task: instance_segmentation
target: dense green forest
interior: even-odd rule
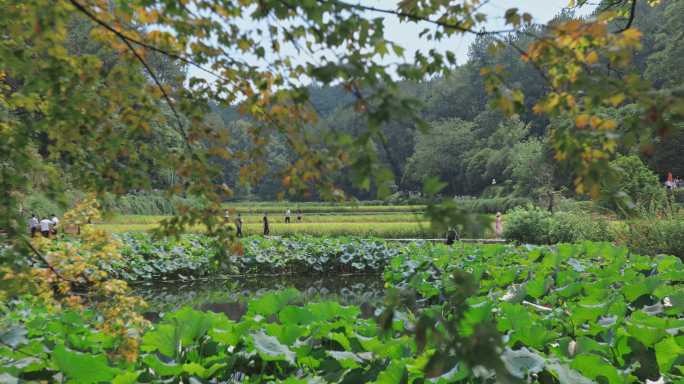
[[[552,193],[573,194],[574,169],[566,163],[556,161],[548,135],[551,126],[573,125],[575,121],[549,120],[548,114],[537,114],[532,109],[550,90],[543,74],[529,62],[524,62],[514,47],[526,46],[534,40],[527,32],[542,34],[541,26],[532,25],[506,37],[510,45],[492,49],[497,37],[480,36],[471,44],[466,62],[443,76],[434,75],[430,81],[400,82],[401,96],[416,99],[421,118],[429,123],[428,130],[416,129],[416,119],[409,115],[387,117],[380,128],[381,134],[370,137],[372,149],[367,155],[385,169],[389,182],[385,189],[399,200],[419,193],[427,176],[437,176],[448,184],[441,192],[446,196],[521,196],[539,199]],[[217,156],[212,160],[220,171],[212,181],[231,187],[233,200],[271,200],[284,197],[295,200],[317,200],[321,198],[314,187],[305,195],[290,192],[283,181],[292,164],[300,158],[284,130],[266,128],[238,107],[215,104],[201,116],[207,128],[230,137],[229,156]],[[665,93],[682,91],[684,71],[678,60],[684,55],[681,40],[684,36],[684,3],[666,2],[654,7],[639,1],[635,25],[643,34],[642,48],[636,52],[630,73],[638,73]],[[125,179],[134,168],[145,185],[122,185],[114,192],[118,194],[141,190],[166,189],[189,181],[177,174],[173,165],[182,155],[186,141],[174,126],[174,112],[165,103],[156,103],[166,120],[153,119],[147,123],[152,131],[152,139],[130,136],[121,139],[145,142],[135,160],[129,159],[105,165]],[[333,132],[354,137],[362,136],[368,126],[367,116],[358,110],[357,95],[341,86],[310,85],[308,100],[318,116],[317,122],[306,127],[307,133]],[[652,132],[642,129],[639,137],[624,140],[619,154],[636,154],[663,180],[670,171],[674,176],[684,177],[684,162],[679,158],[684,151],[684,124],[676,122],[668,132]],[[68,27],[67,50],[76,55],[94,54],[104,62],[100,70],[103,76],[113,76],[119,57],[108,48],[89,39],[94,26],[90,20],[74,17]],[[497,107],[498,96],[487,91],[481,68],[500,66],[506,74],[505,83],[525,91],[524,107],[518,115],[508,116]],[[48,178],[73,172],[80,162],[88,162],[92,154],[85,154],[80,158],[49,153],[48,147],[56,142],[45,133],[37,133],[38,155],[49,163],[56,163],[61,170],[55,173],[47,168],[36,167],[32,182],[34,190],[47,190]],[[168,88],[170,94],[182,92],[190,67],[157,52],[149,52],[148,62],[159,82]],[[378,186],[360,184],[352,164],[346,164],[344,169],[334,171],[334,184],[352,197],[362,200],[378,199]],[[637,105],[622,104],[616,108],[603,108],[602,113],[625,126],[637,124],[644,114]],[[556,17],[557,22],[576,17],[567,9]],[[617,69],[606,68],[619,78],[624,75]],[[189,122],[191,117],[182,116],[182,121]]]
[[[522,62],[512,47],[492,51],[492,38],[480,37],[469,48],[468,60],[449,75],[420,83],[403,82],[401,91],[420,100],[423,119],[430,122],[430,130],[422,132],[414,127],[413,121],[396,119],[382,127],[385,141],[376,138],[373,142],[381,161],[393,174],[392,193],[405,194],[420,191],[425,176],[438,176],[449,185],[442,191],[448,196],[511,195],[541,197],[552,191],[572,191],[572,173],[555,160],[547,139],[550,123],[547,117],[533,113],[532,108],[549,89],[539,72],[530,64]],[[684,36],[684,4],[680,2],[666,2],[654,8],[638,2],[636,25],[643,33],[643,48],[637,52],[634,61],[634,71],[641,74],[665,92],[680,91],[684,77],[684,67],[679,63],[684,51],[681,41]],[[366,126],[365,118],[355,111],[354,96],[340,87],[313,87],[309,88],[311,102],[322,118],[314,131],[322,127],[352,134],[360,133]],[[670,171],[676,176],[684,176],[684,125],[680,124],[677,129],[666,134],[664,139],[652,142],[647,139],[636,138],[634,146],[619,149],[621,154],[638,154],[647,165],[663,179]],[[296,157],[285,141],[285,137],[274,133],[265,148],[268,164],[262,179],[252,187],[241,187],[236,190],[235,199],[272,200],[283,192],[282,173]],[[486,91],[479,68],[502,65],[508,74],[506,81],[525,90],[525,113],[509,117],[491,107],[492,97]],[[242,119],[236,109],[215,107],[208,119],[213,127],[230,129],[234,151],[243,150],[249,145],[248,135],[253,128],[249,120]],[[359,199],[376,199],[376,188],[365,190],[353,187],[351,172],[342,171],[337,176],[337,182],[346,192]],[[638,115],[631,104],[614,109],[605,109],[603,113],[624,123]],[[224,170],[225,183],[232,186],[238,184],[239,162],[226,160]],[[507,37],[516,45],[525,47],[530,38],[523,32]],[[575,17],[567,11],[557,16],[558,21]],[[554,121],[553,124],[569,124],[573,122]],[[644,137],[653,137],[645,132]]]

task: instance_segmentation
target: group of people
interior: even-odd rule
[[[665,185],[668,189],[672,190],[680,188],[684,188],[684,181],[681,179],[677,177],[677,178],[668,179],[665,183]]]
[[[263,234],[265,235],[269,235],[270,233],[270,228],[269,224],[268,213],[264,211],[264,215],[262,219],[263,225]],[[288,224],[291,223],[291,219],[292,213],[290,209],[288,208],[285,213],[285,216],[284,223]],[[302,222],[302,218],[303,216],[302,211],[298,209],[297,211],[296,218],[297,222]]]
[[[234,222],[236,229],[236,237],[243,237],[243,221],[240,213],[238,213],[236,218]],[[263,227],[263,233],[265,236],[270,235],[270,224],[268,215],[265,211],[262,219]],[[287,224],[291,223],[292,212],[288,208],[285,213],[285,217],[284,222]],[[301,210],[297,210],[296,214],[296,218],[297,222],[302,222],[303,214]],[[228,210],[225,211],[225,218],[228,223],[230,220],[230,215]]]
[[[684,187],[684,181],[678,177],[673,177],[672,172],[668,172],[666,180],[664,184],[668,189],[673,190]]]
[[[59,220],[56,215],[52,214],[41,219],[35,214],[32,214],[29,220],[29,230],[31,237],[35,237],[36,234],[39,230],[43,237],[49,238],[52,235],[57,235]]]

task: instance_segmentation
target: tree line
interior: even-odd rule
[[[566,191],[572,194],[573,172],[568,166],[556,161],[548,139],[550,119],[533,111],[533,106],[550,90],[539,71],[530,64],[520,60],[519,53],[510,47],[493,51],[490,46],[495,43],[493,37],[481,36],[469,47],[468,61],[446,74],[426,82],[401,82],[401,92],[419,100],[421,117],[430,123],[429,130],[422,132],[411,119],[397,119],[381,126],[382,138],[374,138],[372,143],[380,161],[391,173],[388,190],[394,193],[420,192],[425,176],[437,176],[448,184],[442,193],[452,196],[465,195],[500,194],[541,197],[551,191]],[[681,44],[676,44],[682,37],[684,21],[684,5],[680,2],[665,2],[655,7],[639,2],[636,11],[639,16],[633,23],[644,34],[642,48],[635,52],[632,71],[640,74],[663,92],[676,92],[681,89],[684,72],[677,58],[683,54]],[[322,118],[311,130],[322,128],[355,135],[365,130],[366,121],[355,107],[354,97],[342,88],[311,85],[308,90],[311,102]],[[631,145],[620,148],[619,153],[625,155],[636,154],[663,179],[669,172],[684,176],[684,125],[680,122],[662,138],[654,140],[646,133]],[[271,200],[280,196],[284,189],[282,182],[283,174],[297,156],[288,146],[284,135],[272,134],[264,150],[268,165],[259,182],[238,187],[234,197],[238,199]],[[480,68],[502,66],[507,74],[506,81],[525,90],[525,106],[522,113],[509,116],[494,108],[496,99],[487,92]],[[249,149],[251,121],[242,117],[235,108],[215,107],[207,118],[214,127],[228,130],[235,139],[232,145],[234,151]],[[353,173],[348,169],[341,169],[335,176],[336,181],[348,194],[359,199],[376,199],[377,185],[365,190],[353,184]],[[603,108],[601,113],[617,120],[620,127],[624,121],[640,118],[638,106],[628,104],[614,108]],[[240,161],[222,161],[224,180],[230,185],[239,185]],[[525,46],[532,41],[524,30],[506,37],[516,46]],[[572,11],[563,11],[551,23],[574,18]],[[557,118],[554,124],[575,124],[572,120]],[[319,196],[308,195],[304,199],[315,199]],[[598,13],[606,4],[597,7]],[[618,78],[627,74],[617,73]]]

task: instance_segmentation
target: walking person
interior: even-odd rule
[[[39,221],[41,235],[42,233],[43,237],[49,238],[50,236],[52,221],[46,217]]]
[[[35,237],[35,234],[38,230],[40,224],[38,219],[35,214],[32,214],[31,218],[29,219],[29,223],[30,235],[32,238]]]
[[[297,212],[297,222],[301,222],[302,220],[302,213],[301,209],[298,209]]]
[[[668,172],[667,177],[665,184],[668,189],[671,190],[675,188],[675,184],[672,173],[670,172]]]
[[[236,235],[239,239],[240,238],[243,236],[242,229],[243,222],[240,213],[238,213],[235,221],[236,229]]]
[[[268,219],[267,212],[264,212],[263,221],[263,232],[264,236],[268,236],[270,233],[269,221]]]
[[[502,217],[501,212],[497,212],[496,214],[495,227],[495,234],[497,239],[501,238],[503,232],[502,225]]]
[[[288,208],[285,213],[285,223],[288,223],[288,225],[291,221],[291,210]]]
[[[447,231],[445,244],[448,245],[453,245],[458,238],[458,234],[456,230],[452,227]]]
[[[56,215],[52,214],[51,222],[51,230],[52,234],[56,236],[57,234],[57,227],[59,223],[59,220]]]

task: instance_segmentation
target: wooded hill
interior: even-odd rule
[[[497,193],[533,196],[547,190],[572,189],[572,175],[553,159],[553,151],[547,144],[546,136],[551,126],[572,122],[553,121],[534,113],[531,108],[549,89],[534,66],[520,60],[519,54],[511,48],[492,51],[490,38],[480,37],[469,48],[468,60],[449,75],[423,83],[403,83],[403,92],[416,98],[420,102],[424,119],[430,122],[430,130],[422,134],[411,122],[396,120],[381,127],[386,141],[374,140],[382,162],[393,174],[392,191],[420,191],[421,183],[426,176],[438,176],[449,184],[443,192],[448,195],[479,195],[491,188],[492,180],[497,180]],[[635,25],[643,34],[643,48],[635,55],[634,70],[666,92],[681,90],[684,79],[684,68],[679,61],[684,55],[684,2],[667,2],[653,8],[639,2]],[[364,116],[355,111],[354,97],[342,88],[312,86],[309,90],[313,105],[322,118],[319,127],[331,128],[339,132],[358,133],[367,123]],[[646,132],[635,147],[620,149],[622,154],[638,154],[663,179],[668,172],[684,177],[684,125],[679,124],[677,130],[669,133],[663,142],[649,142],[652,132]],[[485,90],[480,68],[500,64],[508,75],[506,82],[520,86],[525,90],[525,113],[508,119],[499,111],[490,107],[490,98]],[[254,188],[241,188],[237,190],[236,198],[272,199],[283,190],[280,172],[296,157],[287,148],[282,137],[273,134],[266,149],[269,157],[267,173]],[[209,117],[217,125],[228,127],[236,138],[234,146],[238,148],[249,141],[239,139],[245,135],[251,122],[241,119],[235,109],[217,109]],[[375,186],[366,191],[351,187],[351,174],[343,172],[338,176],[340,186],[359,199],[375,198]],[[604,113],[620,122],[635,117],[634,106],[627,105],[618,109],[605,109]],[[237,185],[238,164],[226,162],[224,174],[228,185]],[[521,33],[508,38],[518,46],[525,46],[532,40]],[[556,19],[563,20],[574,17],[571,12],[563,12]]]

